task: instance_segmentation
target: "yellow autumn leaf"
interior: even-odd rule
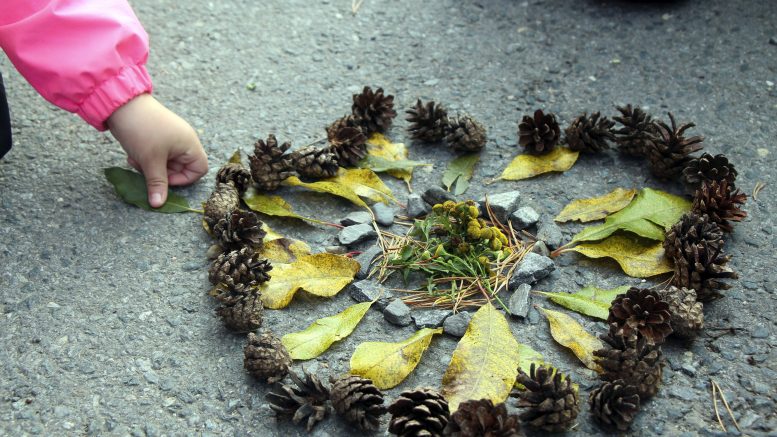
[[[286,347],[292,359],[297,360],[307,360],[317,357],[327,350],[334,342],[342,340],[351,334],[371,306],[372,302],[365,302],[356,304],[335,315],[319,319],[312,323],[309,327],[302,331],[284,335],[281,339],[282,344]]]
[[[292,206],[280,196],[272,195],[260,194],[253,187],[246,192],[243,198],[247,206],[252,210],[270,216],[294,218],[320,224],[329,224],[326,222],[302,216],[294,212]]]
[[[620,294],[624,293],[630,288],[628,285],[618,287],[611,289],[603,289],[589,285],[575,293],[557,292],[546,292],[538,291],[536,293],[549,297],[551,301],[576,312],[603,320],[607,320],[609,315],[609,309],[613,300]]]
[[[615,234],[600,242],[582,243],[569,249],[591,258],[601,258],[608,257],[614,259],[621,267],[626,274],[633,277],[644,278],[670,272],[674,270],[666,257],[662,243],[651,241],[628,235]]]
[[[350,373],[371,379],[376,386],[381,389],[388,389],[397,386],[414,370],[431,341],[434,335],[442,333],[442,328],[433,329],[429,328],[424,328],[414,333],[411,337],[399,342],[366,342],[358,345],[350,360]]]
[[[460,403],[472,399],[489,399],[496,403],[504,402],[513,386],[517,376],[517,368],[520,360],[518,343],[513,336],[504,315],[497,310],[488,302],[475,313],[464,335],[459,342],[442,380],[442,393],[448,402],[451,411],[456,411]]]
[[[532,363],[539,365],[544,364],[544,359],[541,353],[538,352],[529,346],[521,343],[518,343],[518,349],[519,359],[518,368],[528,374]]]
[[[304,182],[295,176],[289,177],[283,183],[287,185],[302,187],[313,191],[330,194],[344,198],[361,207],[368,208],[367,204],[360,197],[364,197],[373,201],[386,203],[390,200],[395,200],[391,191],[371,169],[345,169],[341,168],[337,176],[310,183]]]
[[[573,166],[578,157],[579,153],[563,147],[556,147],[550,153],[543,155],[536,155],[522,154],[515,157],[511,163],[505,169],[499,179],[510,180],[520,180],[530,178],[548,172],[562,172],[567,170]]]
[[[560,344],[570,349],[583,363],[588,368],[598,372],[602,372],[601,368],[594,358],[593,352],[604,347],[603,342],[593,335],[587,332],[580,324],[567,314],[538,307],[548,320],[552,337]]]
[[[270,280],[261,285],[262,301],[265,307],[272,309],[278,309],[286,307],[291,301],[294,295],[298,290],[302,289],[311,294],[321,297],[331,297],[335,295],[351,282],[359,269],[359,263],[351,258],[327,253],[302,256],[289,264],[275,263],[270,274]]]
[[[602,196],[575,200],[566,205],[559,215],[554,220],[558,222],[564,222],[578,220],[581,222],[587,222],[602,219],[608,215],[627,207],[638,191],[635,189],[629,189],[617,188],[611,192]]]
[[[274,264],[287,264],[292,262],[301,257],[306,256],[311,254],[311,249],[307,243],[299,240],[287,238],[281,238],[265,242],[259,254]]]
[[[384,159],[388,161],[406,161],[408,157],[408,152],[404,143],[391,143],[383,134],[375,133],[367,140],[367,147],[368,155]],[[388,174],[402,180],[407,184],[409,189],[412,177],[413,169],[395,169],[387,171]]]

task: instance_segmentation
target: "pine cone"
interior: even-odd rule
[[[243,247],[241,249],[223,253],[216,259],[212,263],[209,270],[209,280],[213,285],[223,284],[226,288],[241,292],[257,286],[267,281],[270,277],[269,272],[272,268],[270,262],[262,257],[249,247]]]
[[[215,224],[233,211],[238,209],[240,205],[240,196],[236,187],[232,184],[219,183],[216,188],[209,197],[204,206],[204,218],[211,230]]]
[[[682,172],[684,182],[690,193],[693,193],[700,188],[703,182],[709,182],[714,181],[721,182],[726,179],[728,186],[733,189],[737,174],[733,164],[729,162],[725,155],[721,154],[713,156],[707,153],[703,153],[699,158],[692,158]]]
[[[718,224],[721,230],[729,233],[733,231],[732,221],[740,222],[747,217],[747,213],[739,207],[747,201],[747,196],[738,189],[733,189],[725,179],[719,182],[715,181],[704,182],[699,190],[695,194],[693,202],[692,209],[695,213],[709,216],[711,220]]]
[[[596,421],[606,426],[622,431],[627,431],[640,407],[640,399],[637,388],[627,384],[622,380],[610,382],[605,382],[589,393],[589,402],[591,413]]]
[[[384,133],[391,126],[393,119],[397,115],[394,109],[394,95],[384,96],[384,92],[382,88],[378,88],[374,93],[369,86],[365,86],[361,94],[357,94],[353,95],[352,113],[366,135],[370,135],[376,132]]]
[[[280,383],[276,383],[272,390],[265,396],[270,408],[279,415],[291,416],[293,423],[298,424],[306,419],[306,429],[309,433],[316,424],[325,418],[329,411],[327,403],[329,396],[329,389],[322,383],[318,377],[303,370],[304,374],[304,380],[291,371],[289,375],[297,387]]]
[[[448,120],[446,131],[445,140],[452,149],[463,152],[476,152],[482,150],[487,141],[487,136],[485,127],[471,116],[467,115],[459,115]]]
[[[538,109],[535,112],[533,117],[526,115],[519,124],[518,137],[519,135],[519,144],[525,148],[525,152],[534,155],[540,155],[548,153],[554,149],[559,142],[560,136],[560,128],[554,114],[550,113],[545,114],[543,111]]]
[[[312,179],[321,179],[335,176],[339,170],[338,159],[329,149],[320,149],[313,146],[308,146],[292,153],[290,158],[294,169],[301,177]]]
[[[241,196],[251,184],[251,172],[239,163],[227,163],[219,169],[216,179],[217,185],[221,183],[232,183],[238,191]]]
[[[330,143],[335,142],[339,131],[344,128],[355,128],[361,130],[358,120],[352,115],[346,115],[334,121],[333,123],[326,127],[327,134],[327,138]]]
[[[604,369],[604,373],[600,375],[601,379],[612,382],[620,379],[637,388],[640,399],[645,400],[654,396],[657,392],[662,380],[663,359],[660,347],[649,345],[644,337],[636,331],[628,335],[619,332],[617,324],[612,324],[609,333],[599,337],[611,347],[593,351],[598,363]]]
[[[421,388],[402,392],[399,396],[388,408],[388,412],[392,415],[388,428],[390,433],[404,437],[441,437],[450,419],[450,414],[448,404],[441,394],[430,388]]]
[[[262,325],[264,307],[261,301],[261,293],[255,289],[244,293],[235,293],[230,298],[221,297],[222,305],[216,309],[216,314],[220,316],[225,326],[229,329],[235,332],[249,332],[258,329]]]
[[[254,154],[249,156],[251,172],[254,182],[261,191],[272,191],[278,188],[281,182],[287,178],[293,175],[290,157],[285,152],[291,147],[291,143],[285,142],[279,146],[276,137],[270,133],[266,141],[259,139],[255,144]]]
[[[662,299],[668,303],[671,316],[671,321],[674,335],[686,338],[692,338],[697,336],[704,326],[703,308],[703,304],[697,301],[696,291],[692,289],[671,287],[667,289],[659,291]]]
[[[679,178],[691,159],[691,154],[702,149],[703,137],[699,136],[685,138],[683,133],[696,125],[692,123],[686,124],[677,127],[673,114],[669,113],[671,127],[661,121],[656,122],[656,131],[647,149],[647,155],[652,173],[658,178],[671,180]]]
[[[441,105],[433,101],[429,101],[424,105],[422,101],[418,99],[416,105],[412,108],[405,111],[408,115],[406,119],[409,123],[408,130],[412,139],[428,142],[440,142],[444,137],[448,123],[447,110]]]
[[[471,400],[461,403],[457,411],[452,414],[445,432],[445,436],[460,437],[482,436],[487,437],[522,437],[518,415],[508,415],[505,404],[501,403],[495,406],[489,398],[480,400]]]
[[[257,214],[251,211],[236,209],[231,212],[217,222],[212,228],[212,232],[222,247],[232,249],[238,249],[243,246],[249,246],[257,250],[261,248],[263,244],[263,239],[267,234],[262,228],[262,223]]]
[[[260,335],[252,333],[248,333],[248,342],[244,349],[244,367],[252,376],[264,382],[271,383],[282,380],[287,374],[292,363],[292,360],[286,348],[276,336],[269,332],[265,332]]]
[[[621,117],[613,117],[613,119],[624,126],[617,130],[613,129],[619,147],[619,151],[628,155],[636,157],[645,157],[656,130],[655,124],[652,120],[652,117],[637,106],[633,108],[630,104],[624,107],[615,107],[621,113]]]
[[[560,432],[570,429],[574,424],[579,412],[579,402],[578,393],[567,374],[565,379],[555,368],[542,366],[536,367],[532,362],[529,375],[519,369],[518,382],[526,388],[522,391],[512,391],[511,396],[519,398],[517,407],[527,409],[520,415],[520,419],[526,422],[531,426],[550,432]]]
[[[335,155],[340,166],[347,167],[354,167],[367,155],[366,137],[360,128],[352,127],[343,127],[338,130],[330,140],[330,145],[328,150]]]
[[[672,226],[666,235],[663,244],[667,258],[673,262],[673,263],[689,254],[692,246],[703,244],[711,248],[722,248],[724,243],[722,231],[716,223],[712,222],[707,215],[701,215],[691,212],[683,215],[679,221]]]
[[[638,331],[645,339],[649,345],[661,344],[672,331],[668,304],[660,299],[659,294],[651,290],[632,287],[626,293],[616,296],[611,305],[607,324],[617,323],[618,334],[629,335]]]
[[[738,275],[727,265],[731,257],[722,255],[720,247],[716,248],[704,243],[700,243],[689,247],[682,257],[673,260],[675,267],[671,285],[680,288],[684,287],[696,290],[698,302],[709,302],[722,297],[721,290],[729,289],[730,285],[721,281],[725,279],[737,279]]]
[[[594,112],[589,118],[586,113],[574,119],[570,125],[565,131],[567,143],[571,150],[589,153],[598,153],[608,149],[609,145],[608,141],[614,141],[615,137],[611,130],[615,123],[606,117],[601,117],[599,112]]]
[[[332,383],[331,398],[335,410],[348,421],[364,431],[372,431],[377,430],[381,416],[386,413],[386,408],[383,404],[383,393],[368,379],[353,375],[346,375],[339,378],[329,378]]]

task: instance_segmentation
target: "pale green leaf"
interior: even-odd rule
[[[287,334],[282,337],[281,341],[288,351],[293,360],[306,360],[314,358],[325,352],[334,342],[342,340],[352,333],[371,306],[372,302],[365,302],[353,305],[336,315],[323,318],[317,320],[303,331]]]
[[[448,191],[452,191],[454,195],[461,195],[468,189],[470,181],[474,173],[474,169],[480,158],[480,153],[473,153],[460,156],[451,161],[445,171],[442,177],[443,184]]]
[[[538,291],[539,294],[549,297],[550,300],[564,307],[582,314],[601,319],[607,320],[612,300],[618,295],[626,292],[631,287],[627,286],[617,287],[613,289],[602,289],[590,285],[575,293],[557,292],[546,292]]]

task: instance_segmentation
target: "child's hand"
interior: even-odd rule
[[[160,207],[167,201],[168,185],[187,185],[194,182],[206,174],[208,168],[207,157],[195,131],[187,122],[164,106],[149,94],[143,94],[134,98],[115,111],[107,121],[110,131],[127,153],[129,164],[144,175],[146,182],[149,202],[152,207]]]

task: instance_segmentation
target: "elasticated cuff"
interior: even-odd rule
[[[100,131],[107,130],[106,120],[120,107],[138,95],[151,92],[153,87],[151,79],[144,65],[125,66],[118,74],[102,83],[85,99],[76,112],[81,117],[88,123]]]

